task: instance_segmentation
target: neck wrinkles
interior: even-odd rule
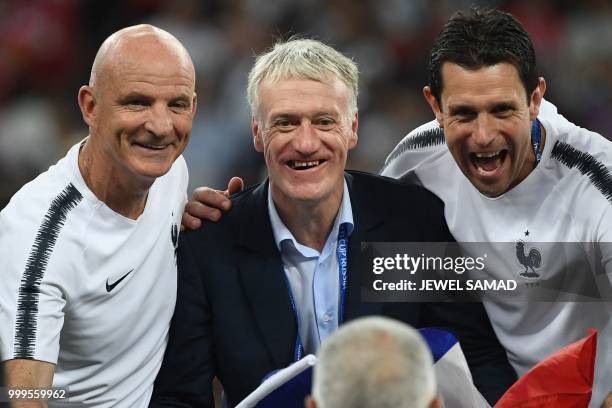
[[[104,202],[108,207],[117,213],[127,218],[135,220],[144,212],[149,189],[154,181],[147,182],[131,180],[123,175],[121,170],[112,165],[106,164],[110,162],[102,158],[95,160],[94,157],[100,157],[101,153],[96,153],[95,148],[88,139],[86,143],[80,149],[78,160],[78,166],[86,185],[100,201]]]

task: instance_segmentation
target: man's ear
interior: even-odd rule
[[[192,100],[192,110],[191,108],[192,117],[196,117],[195,116],[197,109],[197,94],[194,92]]]
[[[351,123],[351,132],[349,138],[349,149],[350,149],[354,148],[357,144],[358,140],[358,112],[356,112],[353,119]]]
[[[531,122],[536,119],[539,113],[539,109],[546,90],[546,83],[544,77],[539,77],[538,84],[532,93],[530,99],[529,109],[530,117]]]
[[[264,146],[262,134],[262,130],[260,127],[254,115],[252,118],[252,122],[251,126],[254,146],[256,151],[263,153],[264,151]]]
[[[79,89],[78,96],[78,102],[83,118],[85,122],[89,127],[93,127],[95,117],[95,113],[96,100],[92,90],[89,86],[85,85]]]
[[[431,108],[438,122],[440,127],[443,127],[443,114],[440,105],[438,101],[432,93],[430,86],[425,86],[423,89],[423,93],[424,97]]]

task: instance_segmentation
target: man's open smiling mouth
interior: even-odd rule
[[[298,160],[291,160],[286,163],[291,169],[298,170],[307,170],[312,168],[317,167],[325,162],[325,160],[300,161]]]
[[[501,168],[504,163],[507,156],[508,151],[505,149],[493,152],[481,152],[477,153],[473,152],[468,155],[472,164],[478,172],[478,173],[487,175],[495,172]]]

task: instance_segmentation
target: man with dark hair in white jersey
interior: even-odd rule
[[[504,251],[501,244],[489,252],[490,272],[495,279],[516,279],[525,297],[533,287],[556,288],[559,300],[568,294],[558,283],[580,288],[593,287],[596,296],[586,301],[538,301],[537,292],[528,299],[518,294],[513,300],[494,297],[484,303],[496,332],[519,376],[552,353],[587,335],[591,327],[599,330],[594,390],[590,406],[598,407],[612,388],[612,304],[611,300],[612,264],[612,144],[600,135],[574,125],[557,112],[556,107],[543,99],[547,82],[537,74],[535,51],[528,33],[512,15],[497,10],[476,8],[451,16],[434,43],[429,63],[429,85],[424,88],[424,95],[435,116],[434,120],[415,129],[402,140],[386,160],[382,174],[411,181],[424,186],[445,201],[445,216],[453,236],[467,248],[486,248],[486,243],[511,243]]]

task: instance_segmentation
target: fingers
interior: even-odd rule
[[[231,200],[223,192],[206,187],[199,187],[194,190],[189,204],[196,202],[202,205],[193,205],[194,212],[189,211],[189,214],[196,217],[215,221],[219,219],[221,214],[217,212],[212,212],[220,216],[216,219],[212,219],[207,216],[210,212],[209,209],[216,209],[226,211],[231,208]]]
[[[244,183],[242,179],[238,177],[232,177],[229,182],[227,190],[225,192],[227,197],[240,192],[242,191],[244,187]]]
[[[231,201],[228,196],[242,191],[244,184],[242,180],[238,177],[234,177],[229,180],[227,191],[220,191],[205,187],[198,187],[193,191],[191,200],[186,205],[183,213],[181,229],[199,229],[202,225],[202,221],[218,221],[222,216],[222,211],[228,211],[231,207]]]
[[[221,210],[228,210],[231,206],[231,202],[222,192],[205,187],[200,187],[193,190],[192,198],[186,205],[183,214],[181,227],[184,229],[199,229],[202,225],[202,220],[209,221],[218,221],[222,215]]]
[[[202,224],[202,222],[199,218],[191,216],[185,209],[185,210],[182,216],[181,225],[181,231],[184,231],[186,229],[190,229],[195,230],[200,228]]]
[[[210,221],[217,222],[221,217],[221,212],[219,209],[211,207],[200,202],[191,200],[187,203],[182,217],[182,225],[188,229],[199,229],[202,225],[202,221]]]

